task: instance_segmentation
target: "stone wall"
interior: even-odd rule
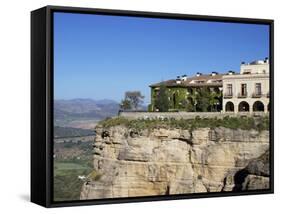
[[[202,128],[192,131],[180,129],[163,129],[143,130],[140,132],[134,131],[122,126],[116,126],[109,128],[96,127],[96,137],[94,147],[94,155],[93,159],[94,171],[94,176],[88,177],[82,188],[81,195],[81,199],[89,199],[142,196],[155,195],[166,195],[187,193],[233,191],[237,189],[241,190],[269,188],[269,174],[252,173],[247,167],[269,150],[269,131],[264,131],[260,132],[253,130],[249,131],[228,129],[219,127],[213,130],[206,128]],[[264,164],[263,171],[267,171],[268,165]],[[243,179],[236,179],[242,176],[244,176]],[[247,172],[247,176],[243,172]]]
[[[231,117],[246,116],[262,116],[267,114],[263,112],[248,113],[250,112],[242,112],[234,114],[235,113],[230,113],[224,112],[226,113],[218,112],[120,112],[119,115],[120,116],[133,119],[139,119],[158,118],[166,118],[185,119],[194,119],[195,117],[208,118],[213,118],[217,117],[218,118],[222,118],[227,116]]]

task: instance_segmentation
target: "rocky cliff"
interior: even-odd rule
[[[83,199],[92,199],[103,198],[177,194],[203,192],[238,191],[252,189],[265,189],[269,187],[269,166],[268,162],[269,132],[265,131],[230,129],[221,127],[213,129],[207,128],[200,128],[193,130],[159,128],[150,130],[135,131],[121,125],[106,128],[96,127],[96,137],[94,147],[94,171],[83,185],[80,198]]]

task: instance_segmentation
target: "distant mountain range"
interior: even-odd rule
[[[106,99],[102,100],[84,99],[82,99],[78,98],[80,99],[62,100],[55,100],[54,103],[54,116],[55,120],[66,120],[85,119],[100,120],[105,118],[114,116],[118,114],[119,106],[119,104],[115,101]]]

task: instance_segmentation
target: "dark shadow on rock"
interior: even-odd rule
[[[239,171],[234,175],[234,180],[235,186],[233,187],[233,191],[236,192],[244,190],[241,188],[243,188],[242,184],[244,183],[246,176],[247,178],[248,172],[248,171],[244,169],[243,169]]]

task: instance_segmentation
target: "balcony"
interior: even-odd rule
[[[229,99],[233,97],[233,94],[231,93],[225,93],[223,96],[224,99]]]
[[[252,95],[252,98],[261,98],[263,96],[261,95],[263,94],[254,92]]]
[[[247,98],[247,93],[238,93],[237,97],[240,98]]]

